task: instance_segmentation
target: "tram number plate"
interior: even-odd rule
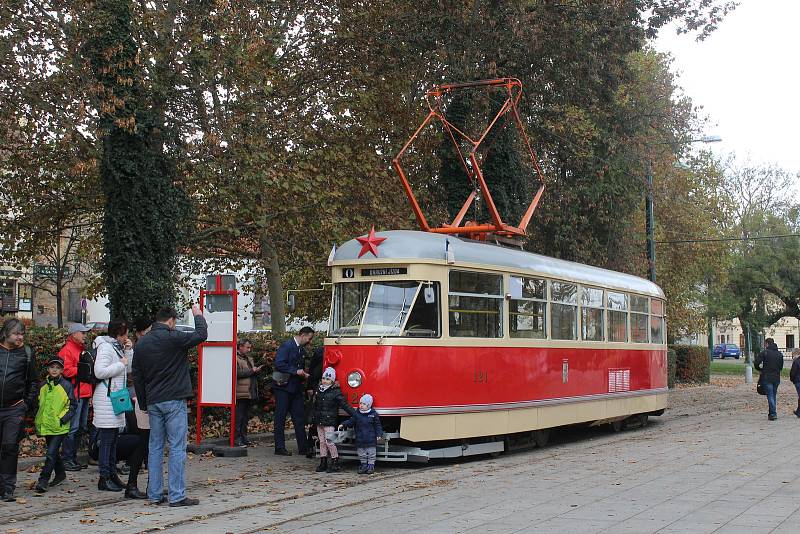
[[[473,381],[476,383],[488,383],[488,371],[480,370],[475,370],[474,373]]]
[[[403,275],[407,274],[407,268],[394,267],[390,268],[381,268],[361,269],[361,276],[382,276]]]

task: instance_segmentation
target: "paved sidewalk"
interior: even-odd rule
[[[37,498],[27,489],[19,493],[25,502],[0,503],[0,532],[37,533],[73,531],[126,533],[164,531],[180,533],[315,532],[422,532],[437,533],[468,532],[671,533],[718,532],[722,533],[797,532],[800,524],[800,463],[790,461],[800,444],[800,421],[788,412],[797,404],[793,389],[784,383],[779,391],[781,416],[777,422],[766,421],[766,400],[754,394],[752,386],[692,388],[674,391],[667,416],[652,419],[648,427],[615,434],[605,429],[579,429],[558,432],[548,448],[500,456],[421,467],[379,465],[379,473],[372,477],[356,475],[351,463],[341,475],[320,475],[313,472],[314,462],[296,455],[288,458],[273,456],[269,444],[252,448],[247,459],[195,457],[189,460],[190,495],[201,498],[201,506],[190,508],[155,507],[123,500],[120,495],[97,492],[93,473],[70,474],[71,483]],[[20,473],[23,483],[35,480],[35,473]]]

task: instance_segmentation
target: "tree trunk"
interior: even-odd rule
[[[59,271],[56,276],[55,283],[56,315],[58,328],[63,328],[62,303],[63,281],[62,276]]]
[[[270,243],[269,237],[266,231],[262,231],[260,238],[260,259],[265,270],[267,281],[271,310],[271,323],[273,333],[280,337],[286,333],[286,318],[284,292],[282,283],[280,266],[276,252]]]

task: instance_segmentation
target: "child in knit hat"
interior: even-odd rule
[[[358,474],[373,474],[377,448],[377,439],[383,437],[383,432],[379,416],[373,407],[373,397],[367,393],[362,396],[359,403],[359,410],[353,414],[351,418],[343,422],[341,427],[355,427],[355,442],[360,462]]]
[[[326,433],[331,432],[335,429],[339,408],[343,409],[352,417],[354,413],[353,408],[349,406],[336,381],[336,371],[331,367],[327,367],[322,374],[319,385],[314,397],[312,422],[316,427],[320,451],[320,463],[315,472],[326,472],[331,473],[340,471],[338,463],[338,451],[336,445],[326,438]]]

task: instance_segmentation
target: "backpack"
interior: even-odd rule
[[[97,347],[92,347],[92,348],[81,352],[77,366],[77,383],[88,383],[94,387],[99,381],[94,373],[94,368],[97,355]]]

